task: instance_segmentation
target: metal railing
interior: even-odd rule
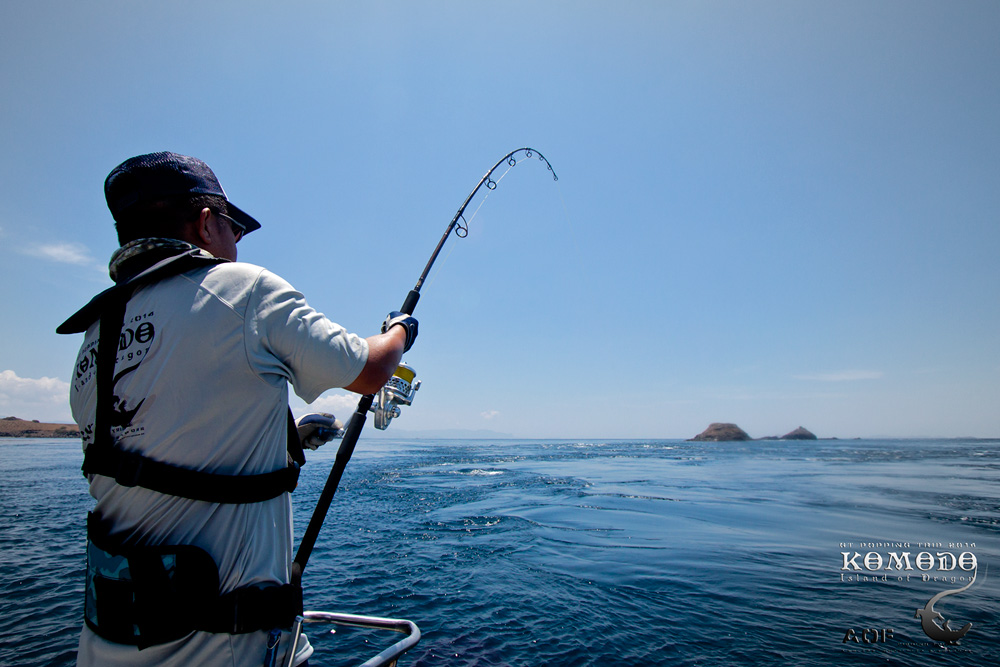
[[[403,619],[395,619],[329,612],[313,611],[305,611],[302,616],[297,616],[293,632],[293,642],[288,667],[292,666],[304,623],[324,623],[349,627],[379,630],[389,630],[408,635],[399,641],[363,663],[360,667],[394,667],[398,658],[418,643],[421,636],[418,626],[411,621]]]

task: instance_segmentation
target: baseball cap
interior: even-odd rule
[[[174,196],[188,194],[218,195],[227,200],[227,213],[245,227],[248,233],[260,228],[260,223],[230,202],[219,181],[209,166],[203,160],[170,152],[157,152],[130,158],[113,169],[105,181],[105,195],[108,206],[113,216],[117,219],[118,215],[136,204],[152,202]]]

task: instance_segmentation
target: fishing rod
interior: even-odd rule
[[[359,437],[375,400],[375,394],[367,394],[362,396],[345,432],[334,463],[297,551],[292,565],[291,584],[300,587],[302,575],[344,471],[353,454]],[[468,223],[464,217],[464,212],[484,183],[489,190],[495,190],[499,182],[491,177],[505,162],[510,169],[517,164],[517,155],[523,153],[526,158],[536,157],[545,164],[556,182],[558,177],[549,161],[539,151],[523,146],[508,153],[487,171],[459,208],[444,232],[413,289],[408,292],[400,311],[411,316],[419,300],[422,286],[448,238],[454,232],[460,239],[468,235]],[[376,410],[376,426],[383,430],[398,412],[395,403],[408,405],[414,390],[419,387],[419,382],[411,388],[409,384],[413,377],[412,370],[403,363],[397,373],[404,370],[401,382],[394,376],[383,390],[379,406]]]

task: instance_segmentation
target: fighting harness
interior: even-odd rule
[[[289,584],[260,587],[243,587],[220,596],[218,566],[206,551],[193,545],[127,546],[113,536],[108,524],[91,512],[86,525],[88,534],[85,615],[86,624],[105,640],[144,648],[178,639],[194,631],[237,634],[290,626],[302,608],[302,587]],[[157,460],[119,448],[111,435],[115,405],[113,393],[115,364],[128,301],[138,288],[193,269],[226,261],[194,249],[162,260],[133,277],[105,290],[56,329],[58,334],[83,333],[96,320],[100,320],[96,373],[97,391],[94,439],[84,452],[83,474],[108,476],[121,486],[137,486],[170,495],[204,502],[242,504],[265,501],[295,490],[301,465],[306,461],[289,408],[287,446],[291,465],[263,474],[231,475],[198,471]]]

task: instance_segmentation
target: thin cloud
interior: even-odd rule
[[[91,257],[87,248],[81,244],[75,243],[53,243],[51,244],[40,244],[29,247],[24,250],[25,254],[60,263],[85,266],[94,264],[95,260]]]
[[[483,418],[487,420],[491,420],[492,419],[500,414],[500,412],[496,410],[483,411],[485,412],[480,413]]]
[[[884,374],[882,371],[858,370],[847,370],[835,372],[827,373],[796,375],[795,379],[828,382],[861,381],[862,380],[877,380],[883,378]]]

